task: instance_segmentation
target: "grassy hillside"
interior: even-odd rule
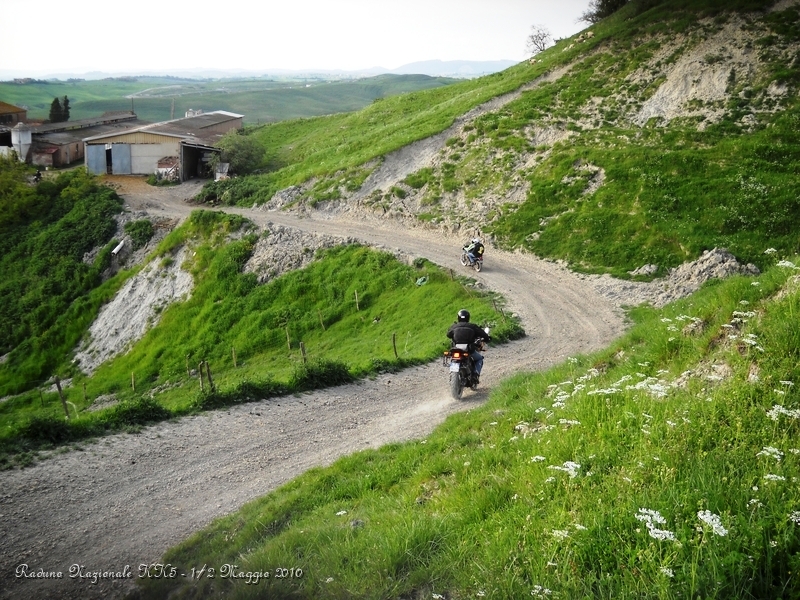
[[[15,105],[28,107],[28,117],[32,119],[47,119],[53,97],[61,99],[66,95],[70,100],[71,120],[95,117],[109,111],[135,111],[141,120],[156,122],[183,116],[188,109],[225,110],[245,115],[245,123],[253,124],[324,115],[358,110],[375,100],[388,96],[439,87],[455,83],[454,79],[421,75],[384,75],[358,80],[330,81],[311,79],[277,81],[268,78],[201,80],[172,77],[130,77],[85,81],[59,81],[18,84],[0,81],[0,99]]]
[[[576,269],[622,275],[648,262],[660,265],[659,275],[715,246],[725,246],[742,260],[764,265],[763,251],[771,246],[787,254],[800,250],[792,225],[800,216],[800,191],[796,174],[800,166],[799,111],[796,89],[800,79],[800,15],[796,5],[765,15],[769,2],[705,3],[634,1],[609,19],[591,28],[594,37],[566,39],[528,63],[492,76],[432,91],[389,98],[354,114],[269,125],[254,132],[264,143],[267,174],[207,186],[206,198],[244,204],[267,201],[278,190],[291,185],[302,185],[304,203],[346,202],[387,153],[449,127],[457,117],[483,101],[566,66],[570,69],[557,80],[534,87],[503,107],[464,123],[430,166],[370,198],[377,210],[413,211],[422,221],[475,226],[491,232],[497,244],[568,261]]]

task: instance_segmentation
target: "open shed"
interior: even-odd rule
[[[181,181],[196,177],[209,177],[213,175],[207,171],[210,156],[221,151],[216,145],[221,137],[232,129],[241,129],[244,116],[224,111],[214,111],[141,127],[116,134],[108,134],[84,138],[86,168],[93,173],[148,175],[157,173],[160,159],[171,156],[178,158]]]

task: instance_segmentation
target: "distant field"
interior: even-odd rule
[[[71,121],[93,117],[108,111],[134,110],[141,120],[157,122],[183,116],[188,109],[225,110],[244,115],[247,125],[360,110],[378,98],[449,85],[460,80],[422,75],[382,75],[365,79],[341,81],[307,80],[273,80],[262,78],[213,80],[184,79],[169,77],[135,77],[85,81],[58,81],[23,84],[0,82],[0,100],[27,108],[29,119],[47,119],[53,98],[69,97]]]

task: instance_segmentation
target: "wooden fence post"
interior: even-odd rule
[[[233,365],[235,369],[237,366],[237,362],[236,358],[235,347],[232,347],[232,353]]]
[[[322,315],[320,310],[318,308],[318,312],[319,318],[323,331],[325,331],[326,328],[325,327]]]
[[[86,386],[86,382],[83,382],[83,387],[82,385],[83,391],[83,398],[85,404],[87,401]]]
[[[396,344],[396,333],[393,333],[392,337],[392,341],[394,352],[395,357],[396,359],[398,358],[398,354]]]
[[[301,352],[303,363],[305,364],[307,361],[306,351],[304,343],[301,341],[299,344]]]
[[[63,395],[62,389],[60,384],[60,380],[58,376],[55,377],[55,382],[59,396],[67,418],[68,420],[70,417],[67,405]]]
[[[358,294],[356,289],[355,294],[355,300],[357,311],[360,311],[359,305]]]
[[[134,392],[136,391],[135,374],[133,371],[131,374],[131,383],[132,389]]]
[[[189,364],[189,354],[187,354],[186,357],[186,367],[187,377],[190,377],[191,375]]]
[[[204,391],[203,372],[203,361],[201,361],[198,366],[198,371],[200,382],[200,387],[202,393]]]
[[[291,343],[288,325],[285,327],[287,342],[287,346],[288,350],[291,350]]]
[[[209,387],[212,393],[215,392],[215,388],[211,375],[209,363],[206,361],[204,361],[205,366],[206,370],[206,374],[208,379]]]

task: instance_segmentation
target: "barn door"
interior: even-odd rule
[[[93,174],[98,175],[106,173],[106,158],[105,145],[101,144],[91,144],[86,146],[86,163],[88,171]]]
[[[131,148],[129,144],[112,144],[112,170],[113,174],[131,174]]]

